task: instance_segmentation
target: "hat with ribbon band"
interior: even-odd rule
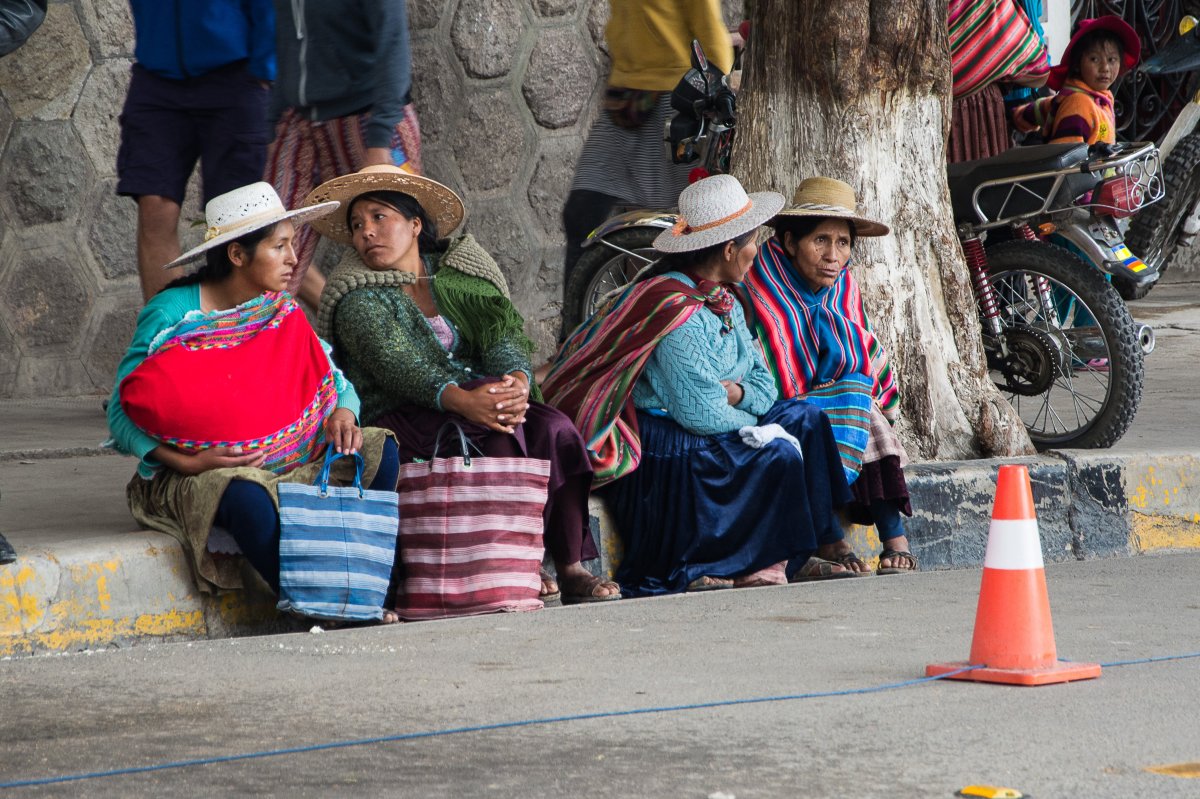
[[[656,250],[667,253],[687,252],[702,249],[734,239],[759,227],[777,214],[784,204],[784,197],[776,192],[759,192],[748,194],[737,179],[729,175],[717,175],[700,180],[684,189],[679,198],[679,217],[674,227],[661,233],[652,243]]]
[[[164,268],[171,268],[183,265],[197,259],[208,251],[256,231],[286,220],[297,224],[328,215],[339,207],[339,202],[330,202],[288,211],[270,183],[257,182],[215,197],[205,205],[206,229],[203,243],[166,264]]]

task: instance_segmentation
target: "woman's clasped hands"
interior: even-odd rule
[[[457,386],[448,386],[442,396],[442,408],[457,414],[470,421],[498,432],[513,434],[517,426],[525,421],[525,414],[529,406],[529,392],[527,378],[522,372],[503,376],[499,381],[481,385],[471,389],[462,389]]]

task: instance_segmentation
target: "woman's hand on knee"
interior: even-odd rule
[[[186,475],[197,475],[212,469],[242,467],[260,468],[265,460],[265,453],[260,451],[244,453],[240,447],[217,447],[204,450],[193,454],[162,444],[152,452],[152,457],[173,470]]]
[[[326,419],[325,428],[327,442],[340,454],[355,454],[362,447],[363,439],[362,432],[353,413],[345,408],[338,408]]]

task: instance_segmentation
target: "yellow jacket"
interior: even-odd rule
[[[733,60],[732,45],[721,12],[719,0],[611,0],[611,17],[606,29],[606,37],[612,62],[609,86],[658,91],[671,91],[690,67],[690,47],[693,39],[699,40],[708,59],[726,73],[731,69]]]

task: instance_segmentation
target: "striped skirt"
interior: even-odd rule
[[[679,195],[688,184],[688,177],[695,164],[673,164],[664,142],[664,124],[674,113],[670,107],[670,92],[663,92],[645,122],[635,129],[619,127],[612,122],[607,112],[601,111],[580,154],[571,190],[588,190],[615,197],[629,205],[650,208],[668,208],[677,205]]]

